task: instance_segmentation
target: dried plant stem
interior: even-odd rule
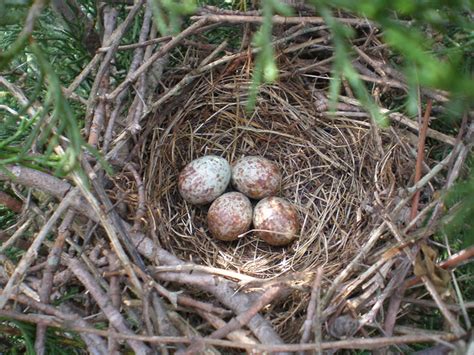
[[[160,106],[170,98],[178,94],[184,87],[188,85],[197,78],[205,71],[209,69],[206,66],[214,57],[218,55],[223,48],[227,45],[227,41],[224,41],[208,56],[203,60],[198,68],[185,75],[181,81],[163,95],[155,102],[151,106],[149,110],[142,115],[145,116],[151,112],[153,112]]]
[[[134,177],[138,194],[137,210],[135,215],[134,222],[132,229],[135,231],[140,230],[141,224],[146,212],[145,201],[145,195],[144,186],[141,177],[135,168],[132,164],[129,163],[125,165],[125,169],[132,173],[133,177]]]
[[[174,292],[169,291],[146,274],[140,269],[136,268],[137,273],[145,280],[147,284],[155,289],[161,296],[166,297],[171,304],[175,307],[179,305],[187,307],[195,308],[195,309],[210,313],[214,313],[221,316],[227,316],[232,312],[216,306],[211,304],[196,300],[188,296]]]

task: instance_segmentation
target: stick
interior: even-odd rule
[[[469,262],[474,256],[474,246],[471,246],[453,255],[447,259],[439,263],[438,262],[438,267],[445,269],[452,269],[463,263]],[[421,277],[416,276],[406,280],[405,287],[409,288],[421,283]]]
[[[48,255],[46,266],[44,271],[39,293],[40,301],[46,304],[49,304],[51,291],[53,286],[53,276],[60,263],[60,257],[65,241],[69,234],[68,228],[72,223],[75,215],[73,211],[69,210],[60,226],[58,228],[58,235],[54,243],[53,247]],[[36,331],[35,348],[36,354],[41,355],[45,353],[45,339],[47,328],[46,326],[38,325]]]
[[[11,210],[16,213],[20,213],[21,212],[23,207],[23,203],[20,201],[14,198],[8,194],[2,191],[0,191],[0,205],[3,205]]]
[[[225,15],[219,15],[205,14],[207,15],[191,16],[191,20],[196,21],[201,20],[205,20],[211,23],[229,23],[233,24],[250,23],[255,23],[259,24],[264,22],[264,17],[262,16]],[[325,24],[325,20],[321,17],[286,17],[278,15],[273,15],[272,20],[273,24],[285,25],[304,24]],[[336,21],[347,24],[368,27],[376,27],[375,24],[367,20],[363,20],[355,18],[342,18],[335,18]]]
[[[78,332],[83,332],[102,336],[103,337],[113,337],[117,339],[132,340],[158,344],[176,344],[176,343],[189,344],[195,340],[185,337],[174,337],[152,336],[132,335],[101,330],[89,327],[82,327],[76,326],[66,323],[58,323],[58,321],[52,318],[33,314],[22,314],[10,311],[0,310],[0,316],[6,317],[32,323],[43,323],[49,326],[58,327],[62,329],[69,329]],[[444,335],[411,335],[388,337],[354,338],[339,341],[321,342],[321,350],[352,349],[376,349],[398,344],[421,343],[440,343],[444,341],[452,342],[460,338],[452,334]],[[226,347],[238,349],[244,349],[271,353],[284,351],[293,352],[308,350],[314,350],[318,344],[313,343],[307,344],[283,344],[279,345],[257,344],[227,341],[226,340],[203,338],[202,340],[206,345],[210,345]]]
[[[95,280],[92,275],[85,270],[85,266],[78,260],[73,258],[69,258],[68,263],[69,268],[90,293],[114,328],[120,332],[126,334],[133,335],[133,332],[128,327],[120,312],[113,306],[108,296],[101,290],[99,285]],[[127,342],[134,351],[138,354],[149,354],[150,349],[140,341],[134,340],[128,340]]]
[[[419,131],[418,148],[418,153],[416,162],[414,183],[416,183],[421,179],[422,166],[424,158],[424,151],[426,136],[427,129],[428,129],[430,113],[431,113],[432,103],[431,99],[428,99],[427,105],[423,119],[421,130]],[[416,217],[418,210],[420,192],[419,190],[414,194],[413,199],[411,212],[410,219],[412,220]]]
[[[316,275],[313,283],[311,295],[310,300],[308,304],[307,313],[306,319],[303,325],[303,334],[300,341],[301,344],[308,343],[310,338],[311,330],[315,324],[313,324],[315,319],[315,313],[317,302],[320,296],[320,288],[323,270],[322,267],[319,267],[316,272]]]
[[[211,334],[208,338],[215,339],[220,339],[226,336],[231,332],[239,329],[244,326],[264,307],[268,304],[282,291],[282,287],[269,287],[261,296],[247,311],[240,314],[227,323],[226,325],[218,329]],[[183,352],[180,351],[176,354],[183,355],[191,355],[204,350],[204,343],[199,339],[189,347]]]
[[[61,215],[65,211],[70,207],[71,201],[77,193],[77,190],[72,190],[60,203],[51,217],[41,229],[38,233],[28,250],[22,258],[8,281],[7,285],[4,288],[0,297],[0,310],[4,307],[11,295],[14,291],[19,281],[24,275],[29,267],[37,257],[38,251],[44,240],[54,226]]]
[[[433,299],[437,304],[440,311],[453,330],[454,334],[458,336],[463,336],[466,332],[459,324],[455,318],[451,313],[442,300],[439,294],[435,288],[431,280],[426,276],[421,276],[421,279],[425,285],[426,288],[431,295]],[[389,228],[398,241],[402,242],[403,239],[396,225],[386,218],[386,222]],[[416,263],[415,256],[407,246],[404,250],[413,266]]]
[[[181,32],[175,37],[170,41],[161,47],[159,51],[152,56],[136,70],[132,73],[111,93],[106,96],[107,100],[113,100],[124,90],[133,82],[138,79],[140,75],[144,72],[158,59],[163,56],[176,46],[178,45],[180,41],[189,35],[195,32],[195,30],[201,27],[206,24],[207,20],[203,19],[196,22]]]

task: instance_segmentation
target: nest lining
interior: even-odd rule
[[[191,260],[199,264],[237,271],[244,274],[264,279],[276,277],[288,272],[313,272],[317,266],[324,266],[325,278],[332,279],[349,262],[368,236],[371,229],[371,206],[382,205],[394,197],[398,186],[406,186],[408,176],[393,169],[397,166],[410,166],[413,162],[404,156],[405,152],[391,132],[376,132],[359,107],[344,105],[349,114],[328,115],[323,91],[308,89],[301,76],[288,76],[277,84],[262,87],[253,113],[247,114],[245,109],[250,83],[250,78],[237,74],[217,79],[211,74],[201,78],[181,101],[181,105],[167,115],[161,125],[155,128],[147,153],[147,193],[155,215],[160,245],[184,260]],[[260,155],[274,161],[282,168],[283,181],[279,195],[294,203],[298,210],[302,227],[299,238],[288,247],[275,247],[267,245],[250,232],[235,242],[222,242],[209,235],[206,220],[208,206],[200,207],[185,203],[179,194],[177,187],[177,177],[181,169],[192,160],[207,154],[219,155],[232,162],[244,155]]]

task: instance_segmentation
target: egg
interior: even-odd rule
[[[280,246],[288,244],[296,238],[300,229],[296,208],[290,202],[278,197],[268,197],[259,201],[255,207],[253,217],[253,223],[255,230],[255,234],[271,245]]]
[[[207,218],[209,230],[215,238],[226,241],[231,241],[237,239],[238,236],[248,231],[252,222],[252,205],[249,199],[241,193],[237,192],[230,192],[224,194],[216,199],[211,205],[208,212]]]
[[[254,199],[259,199],[273,195],[279,190],[281,183],[281,175],[280,170],[275,163],[265,158],[258,156],[248,156],[240,159],[235,162],[232,167],[232,184],[237,190]]]
[[[224,158],[212,155],[208,155],[194,160],[185,166],[179,175],[178,182],[178,188],[183,199],[190,203],[200,205],[209,203],[213,201],[225,191],[229,183],[231,176],[231,169],[229,164]]]

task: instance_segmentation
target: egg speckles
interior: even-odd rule
[[[240,159],[232,166],[232,184],[237,190],[254,199],[259,199],[273,195],[279,190],[282,178],[278,166],[273,162],[265,158],[257,156],[248,156]]]
[[[237,192],[230,192],[218,197],[211,205],[209,209],[207,218],[209,230],[215,238],[226,241],[231,241],[237,239],[238,236],[248,231],[252,221],[252,206],[250,201],[244,194]]]
[[[270,245],[279,246],[288,244],[296,238],[300,228],[296,209],[290,202],[278,197],[269,197],[262,200],[256,205],[253,216],[253,222],[256,235],[261,238]]]
[[[229,163],[223,158],[216,156],[209,155],[194,160],[187,165],[180,173],[178,181],[178,188],[181,195],[187,202],[199,205],[209,203],[213,201],[225,191],[229,183],[231,176],[231,169]]]

